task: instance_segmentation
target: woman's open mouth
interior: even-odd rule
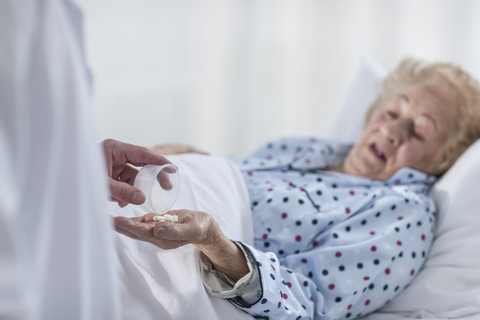
[[[370,145],[369,149],[372,153],[373,155],[379,159],[384,162],[386,162],[387,159],[385,154],[378,145],[374,143]]]

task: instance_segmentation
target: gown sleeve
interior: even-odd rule
[[[435,217],[433,205],[425,195],[406,198],[396,194],[377,198],[374,205],[360,211],[351,219],[337,225],[318,237],[317,246],[296,254],[280,257],[271,252],[264,252],[246,244],[241,244],[252,258],[258,270],[261,293],[256,301],[244,301],[241,294],[231,298],[231,302],[246,312],[261,319],[354,319],[378,309],[387,304],[412,281],[420,269],[428,253],[433,237]]]

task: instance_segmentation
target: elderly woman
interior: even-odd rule
[[[203,252],[202,276],[206,287],[212,296],[229,299],[237,307],[254,316],[267,319],[355,319],[385,305],[412,281],[426,259],[433,239],[435,226],[435,208],[427,193],[436,178],[444,173],[470,144],[480,137],[480,91],[478,83],[462,70],[450,64],[430,64],[410,59],[404,61],[385,79],[381,93],[367,114],[365,131],[354,146],[316,139],[283,139],[268,143],[248,157],[234,160],[242,172],[251,202],[255,239],[254,246],[228,239],[208,213],[185,210],[175,211],[179,218],[178,223],[152,221],[154,214],[129,219],[121,217],[115,219],[117,231],[133,238],[149,242],[161,248],[169,249],[192,243]]]

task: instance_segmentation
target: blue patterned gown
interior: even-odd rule
[[[260,319],[354,319],[380,308],[389,302],[412,281],[424,262],[433,239],[435,220],[434,206],[427,193],[435,178],[411,168],[403,168],[385,181],[377,181],[362,177],[320,170],[341,164],[351,146],[310,138],[289,138],[271,142],[244,159],[235,159],[243,174],[250,197],[254,226],[254,247],[238,242],[246,255],[251,273],[234,283],[215,271],[211,265],[204,263],[203,270],[205,285],[212,295],[229,299],[234,304],[246,312]]]

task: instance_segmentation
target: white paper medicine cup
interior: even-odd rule
[[[180,179],[177,167],[172,164],[167,164],[162,166],[152,165],[146,165],[139,170],[134,182],[134,186],[144,192],[146,199],[145,204],[151,208],[154,213],[162,213],[167,211],[172,207],[176,200],[178,195]]]

